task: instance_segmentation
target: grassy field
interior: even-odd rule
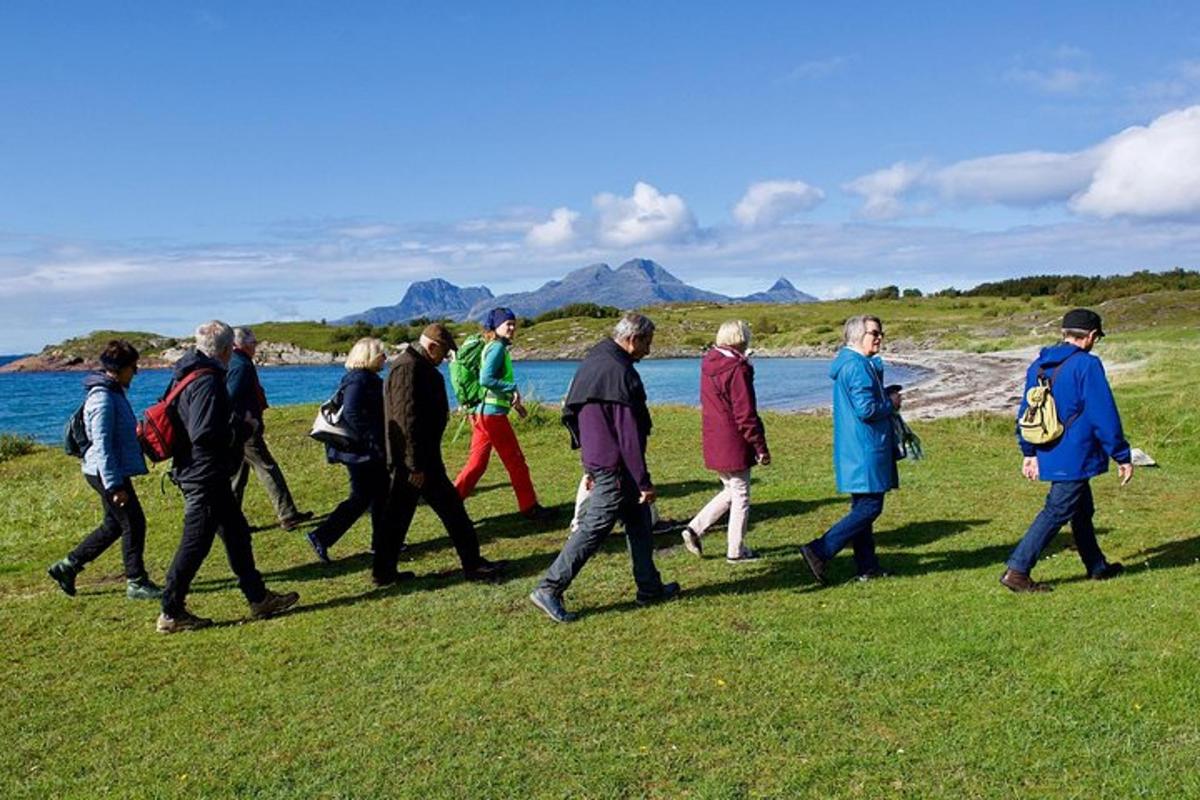
[[[673,604],[639,610],[619,535],[592,561],[566,597],[580,622],[555,627],[524,598],[561,545],[579,468],[557,424],[524,425],[521,434],[543,502],[560,512],[561,525],[539,529],[520,519],[498,463],[469,502],[489,557],[511,559],[513,578],[499,585],[466,584],[454,575],[454,553],[428,509],[418,511],[408,556],[420,579],[399,589],[375,590],[368,580],[366,519],[333,550],[334,565],[316,565],[302,536],[271,528],[255,534],[256,555],[271,587],[300,591],[302,606],[280,619],[250,624],[218,544],[202,571],[190,605],[222,626],[167,638],[154,634],[155,605],[125,601],[116,548],[81,575],[79,598],[65,598],[43,572],[97,521],[96,502],[71,459],[47,449],[0,463],[0,629],[3,639],[0,793],[5,797],[444,797],[1179,798],[1200,796],[1197,658],[1200,654],[1200,514],[1196,503],[1200,466],[1200,347],[1192,329],[1166,322],[1131,336],[1112,336],[1097,351],[1143,364],[1116,377],[1129,438],[1161,461],[1120,490],[1113,474],[1095,480],[1102,547],[1130,571],[1115,582],[1089,583],[1062,535],[1035,573],[1058,589],[1047,596],[1014,596],[996,584],[1004,559],[1040,505],[1045,488],[1023,482],[1007,418],[977,417],[923,424],[928,461],[902,464],[902,490],[891,495],[877,529],[882,563],[898,577],[868,584],[855,583],[848,552],[834,562],[835,585],[819,589],[806,573],[797,547],[841,516],[846,504],[832,489],[828,417],[769,415],[767,425],[776,464],[756,471],[750,543],[767,558],[735,569],[720,558],[724,532],[711,533],[709,557],[698,561],[669,536],[658,541],[658,567],[686,593]],[[666,516],[689,517],[717,486],[699,461],[699,415],[688,409],[657,409],[650,459]],[[269,411],[268,436],[302,507],[326,512],[345,495],[345,476],[304,436],[313,408]],[[155,474],[138,483],[150,520],[148,563],[160,579],[179,539],[181,498]],[[272,521],[262,489],[252,481],[246,506],[253,525]],[[454,467],[466,460],[466,437],[446,446]]]

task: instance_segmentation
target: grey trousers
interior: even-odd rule
[[[589,502],[576,530],[572,532],[563,549],[548,570],[540,583],[539,588],[561,595],[569,586],[585,564],[598,550],[619,519],[626,528],[626,540],[638,595],[652,598],[662,592],[662,581],[653,559],[653,539],[650,507],[638,502],[640,493],[631,475],[622,471],[593,471],[594,485]]]
[[[278,519],[282,521],[295,516],[298,512],[281,469],[270,453],[260,429],[244,443],[244,456],[242,464],[232,479],[232,487],[238,506],[241,506],[250,470],[252,466],[273,505]]]

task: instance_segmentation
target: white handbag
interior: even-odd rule
[[[362,448],[353,431],[342,420],[343,412],[342,395],[340,389],[336,394],[320,406],[317,413],[309,436],[319,442],[330,445],[339,450],[351,452],[356,452]]]

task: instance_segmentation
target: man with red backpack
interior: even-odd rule
[[[157,630],[164,634],[208,626],[213,621],[193,615],[184,605],[190,585],[211,548],[215,536],[220,534],[229,562],[254,618],[267,618],[288,609],[300,599],[297,593],[278,594],[267,589],[255,564],[248,525],[231,487],[231,476],[242,463],[244,439],[251,432],[243,420],[237,417],[225,387],[226,368],[232,355],[233,331],[226,323],[213,320],[196,328],[195,347],[176,362],[168,398],[177,384],[187,383],[175,396],[173,404],[172,477],[183,493],[185,506],[181,542],[167,573]]]

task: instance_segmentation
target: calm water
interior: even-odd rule
[[[0,432],[28,434],[45,443],[60,443],[63,424],[82,400],[82,372],[0,374]],[[756,359],[756,385],[760,408],[791,410],[824,406],[830,404],[830,382],[827,376],[828,359]],[[331,395],[345,369],[339,366],[260,367],[259,375],[272,405],[320,402]],[[698,404],[699,359],[648,360],[638,366],[652,404]],[[516,364],[517,379],[526,395],[555,403],[564,395],[577,363],[556,361],[523,361]],[[136,414],[161,396],[171,376],[168,370],[144,370],[137,375],[129,393]],[[887,376],[889,382],[910,383],[920,376],[917,371],[902,367],[891,367]]]

